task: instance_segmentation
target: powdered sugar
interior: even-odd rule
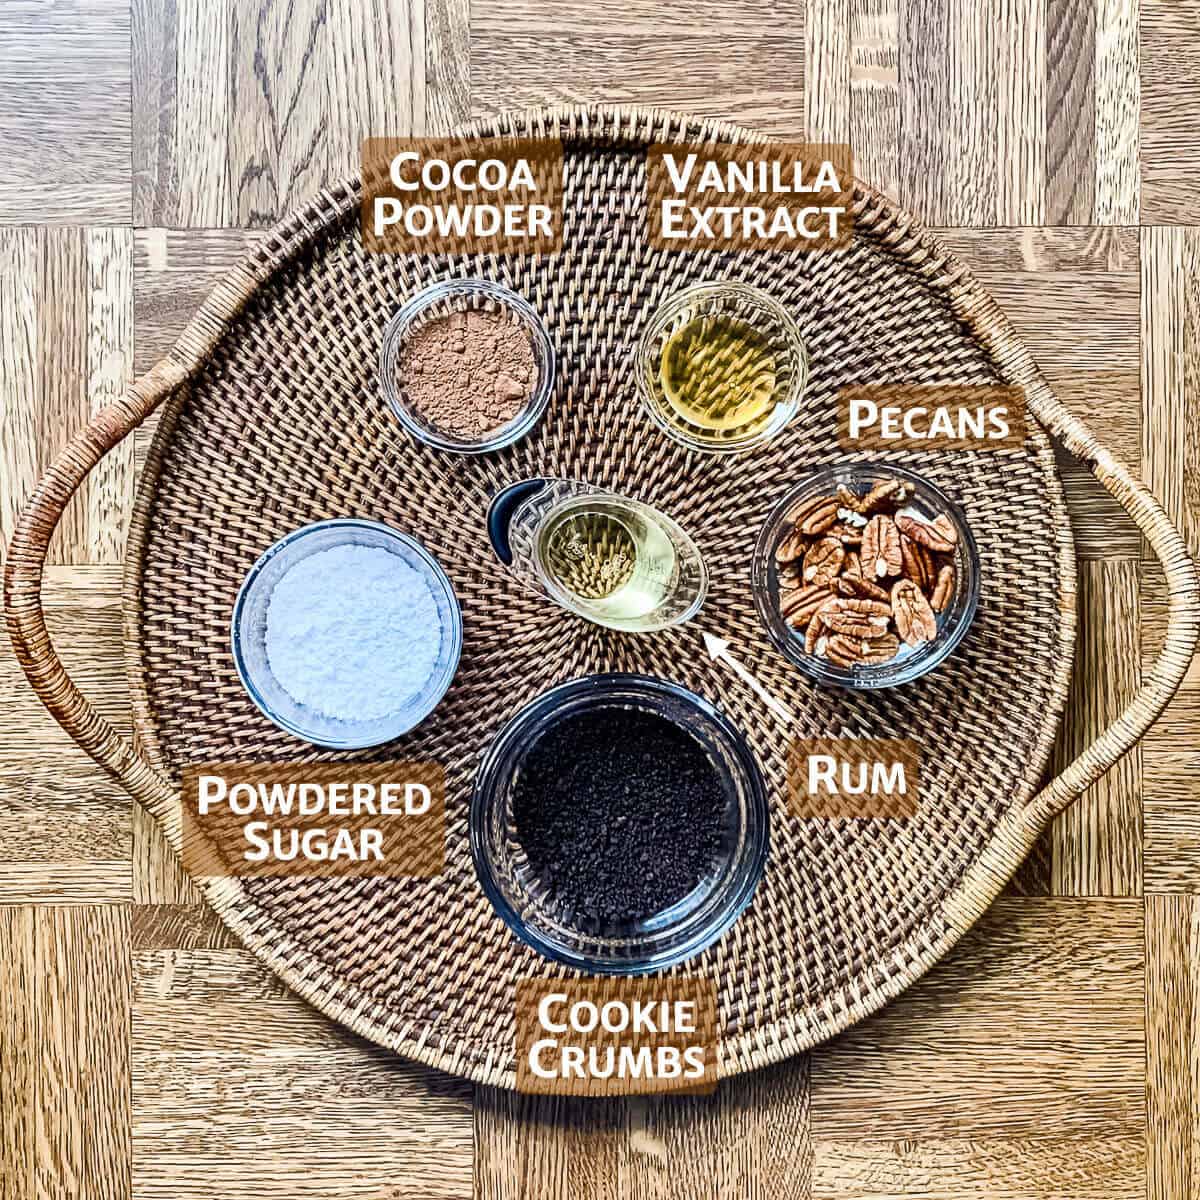
[[[306,556],[286,571],[272,589],[266,616],[265,648],[272,675],[297,703],[336,720],[355,722],[375,720],[396,712],[417,696],[431,679],[438,661],[443,632],[436,598],[424,574],[396,555],[378,547],[346,544]]]

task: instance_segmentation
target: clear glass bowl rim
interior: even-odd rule
[[[468,820],[469,842],[476,873],[485,895],[510,932],[549,960],[593,974],[640,975],[669,968],[695,957],[726,933],[750,902],[764,872],[769,850],[769,809],[763,776],[746,738],[718,708],[681,685],[659,678],[635,673],[615,672],[587,675],[557,685],[528,702],[495,734],[478,767]],[[599,700],[631,691],[648,693],[682,702],[722,732],[737,758],[747,797],[742,856],[730,864],[728,893],[705,925],[698,927],[683,943],[665,947],[640,959],[601,959],[563,947],[543,937],[510,903],[497,882],[497,873],[488,848],[487,822],[500,791],[499,770],[510,747],[526,733],[529,725],[538,723],[575,698]]]
[[[897,463],[872,459],[837,463],[807,471],[774,505],[764,521],[753,553],[751,582],[756,610],[774,646],[816,682],[860,690],[876,690],[902,686],[918,679],[942,664],[966,636],[975,618],[980,600],[980,561],[977,545],[962,508],[926,477]],[[769,583],[777,526],[784,513],[806,494],[819,489],[825,481],[835,484],[847,480],[869,482],[884,476],[896,476],[927,490],[953,519],[961,537],[968,567],[962,615],[953,629],[933,643],[930,653],[910,656],[907,667],[895,669],[886,664],[849,669],[818,661],[805,654],[796,637],[785,630],[772,602]]]
[[[544,414],[554,387],[557,368],[555,351],[542,318],[522,295],[494,281],[473,277],[444,280],[431,284],[405,301],[389,320],[384,330],[379,357],[380,386],[385,402],[405,430],[422,443],[444,451],[467,454],[484,454],[512,445],[528,434]],[[540,372],[537,388],[523,410],[515,417],[483,440],[459,439],[421,423],[402,399],[395,381],[395,372],[404,332],[415,317],[437,301],[461,295],[482,295],[507,307],[520,317],[537,344],[537,351],[546,368]]]
[[[708,280],[699,282],[669,296],[651,314],[636,348],[635,382],[642,407],[657,427],[678,443],[690,449],[713,454],[738,453],[763,444],[781,433],[796,415],[807,384],[810,364],[806,345],[798,325],[786,308],[765,290],[741,281]],[[647,366],[654,353],[654,344],[662,328],[677,312],[698,296],[734,293],[748,296],[763,306],[782,327],[784,336],[797,352],[799,369],[786,398],[777,405],[773,418],[761,429],[749,436],[717,442],[707,441],[698,435],[692,436],[666,418],[659,408],[646,381]]]
[[[380,522],[357,518],[330,518],[299,527],[275,542],[258,557],[247,573],[238,591],[231,617],[231,644],[235,668],[242,685],[257,709],[276,726],[312,745],[328,749],[347,750],[364,749],[384,744],[414,728],[430,714],[445,695],[457,672],[463,645],[463,631],[461,609],[451,582],[441,565],[417,539]],[[316,533],[333,529],[366,529],[401,543],[417,555],[429,569],[444,593],[451,617],[451,626],[446,632],[451,639],[452,649],[442,676],[424,697],[425,711],[418,719],[382,738],[330,740],[318,739],[277,713],[268,705],[251,678],[244,661],[239,628],[240,620],[254,581],[270,561],[292,544]]]

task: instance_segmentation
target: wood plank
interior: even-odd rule
[[[1146,896],[1146,962],[1148,1170],[1146,1195],[1149,1200],[1179,1200],[1197,1195],[1198,1176],[1196,1104],[1200,1089],[1200,1030],[1197,1026],[1197,998],[1200,985],[1200,904],[1195,896]]]
[[[471,9],[472,114],[480,116],[542,104],[602,102],[655,105],[736,121],[782,135],[804,138],[803,88],[805,45],[805,5],[799,0],[772,6],[761,0],[734,9],[718,0],[670,0],[657,4],[641,0],[615,7],[582,3],[577,0],[476,0]]]
[[[963,1197],[985,1197],[990,1200],[1110,1200],[1120,1197],[1141,1198],[1144,1186],[1146,1153],[1143,1136],[1090,1137],[1083,1135],[1063,1139],[1042,1136],[1011,1140],[1002,1138],[946,1139],[932,1145],[919,1141],[818,1142],[815,1152],[816,1170],[813,1192],[824,1200],[959,1200]]]
[[[176,26],[177,0],[131,0],[131,60],[132,64],[131,123],[132,219],[135,225],[153,222],[155,214],[175,213],[179,192],[177,167],[174,161],[178,74]],[[202,157],[208,146],[204,142],[193,148]],[[214,81],[221,91],[219,78]]]
[[[639,36],[661,35],[664,28],[674,28],[671,18],[683,16],[684,8],[665,6],[658,0],[628,0],[619,7],[587,4],[586,0],[488,0],[473,7],[471,37],[494,37],[519,20],[528,33],[539,36],[561,33],[566,26],[575,26],[579,32],[606,35],[624,32]],[[754,36],[777,38],[802,33],[807,4],[793,0],[740,0],[736,8],[719,0],[700,0],[686,10],[692,14],[687,24],[723,37]]]
[[[1095,205],[1097,120],[1095,71],[1097,58],[1095,0],[1045,0],[1046,109],[1046,207],[1044,220],[1050,224],[1090,224]]]
[[[89,406],[86,416],[92,416],[124,394],[133,377],[133,240],[131,231],[99,228],[85,231],[87,310],[84,397]],[[88,537],[86,557],[73,556],[68,560],[95,563],[121,563],[132,505],[134,479],[132,438],[127,438],[109,452],[89,475],[84,490]]]
[[[1078,580],[1078,628],[1075,663],[1069,699],[1052,758],[1051,771],[1060,771],[1090,744],[1124,709],[1140,686],[1139,652],[1140,630],[1139,602],[1140,564],[1130,559],[1081,562]],[[1055,821],[1050,832],[1053,852],[1051,894],[1067,896],[1139,896],[1142,891],[1142,762],[1140,746],[1134,748]]]
[[[1197,18],[1194,5],[1173,0],[1141,0],[1140,11],[1141,101],[1140,141],[1141,219],[1145,225],[1174,223],[1185,224],[1200,222],[1200,195],[1194,183],[1200,170],[1200,148],[1194,135],[1200,115],[1200,60],[1196,40]],[[1126,47],[1132,35],[1126,30],[1124,39]]]
[[[6,312],[6,352],[2,379],[5,415],[0,422],[0,459],[6,467],[0,487],[0,524],[10,537],[17,514],[37,479],[92,414],[123,391],[132,370],[132,236],[130,230],[30,227],[6,232],[0,247],[0,299]],[[50,546],[49,563],[119,563],[132,499],[132,446],[121,445],[88,477],[68,505]]]
[[[35,1125],[38,1090],[38,1063],[41,1053],[36,1015],[36,995],[43,982],[39,977],[36,951],[35,912],[32,908],[0,906],[0,994],[5,1000],[0,1006],[0,1062],[3,1066],[6,1102],[0,1105],[0,1193],[8,1200],[24,1200],[35,1195],[34,1181],[37,1150]]]
[[[804,92],[805,124],[808,139],[815,142],[845,143],[851,139],[851,120],[850,0],[808,0],[805,22],[806,45],[804,62],[807,85]]]
[[[129,1195],[129,1075],[128,1042],[129,1001],[128,908],[114,905],[95,907],[44,908],[0,908],[0,958],[5,1004],[0,1005],[0,1029],[6,1079],[20,1080],[23,1086],[6,1089],[3,1120],[5,1196],[15,1200],[117,1200]]]
[[[194,1197],[312,1198],[414,1196],[463,1200],[471,1195],[473,1126],[468,1085],[395,1056],[338,1027],[291,993],[247,951],[238,948],[204,916],[159,908],[136,918],[132,1015],[133,1197]]]
[[[949,20],[947,47],[948,88],[945,156],[946,160],[946,222],[956,225],[991,225],[995,222],[997,205],[998,160],[998,88],[995,72],[995,31],[991,0],[965,0]]]
[[[105,905],[129,901],[131,895],[132,882],[130,861],[127,857],[109,860],[90,857],[83,860],[47,860],[41,855],[34,861],[8,861],[0,879],[0,905],[44,905],[67,904]]]
[[[960,256],[977,272],[1010,275],[1029,273],[1063,272],[1076,276],[1086,273],[1137,273],[1140,253],[1138,229],[1097,225],[984,229],[936,227],[931,230],[947,247]]]
[[[1098,224],[1138,224],[1140,211],[1139,130],[1141,99],[1138,14],[1140,6],[1124,0],[1095,0],[1095,198],[1093,218]]]
[[[899,167],[900,118],[899,0],[850,0],[850,139],[856,162],[856,174],[897,203],[900,195]]]
[[[1005,81],[999,108],[997,155],[999,164],[997,224],[1004,225],[1046,225],[1046,150],[1047,116],[1046,78],[1044,69],[1046,41],[1045,10],[1040,0],[1000,0],[996,12],[997,49],[996,68],[998,78]]]
[[[6,5],[0,30],[0,83],[4,116],[0,124],[0,154],[6,167],[0,179],[0,224],[53,223],[89,224],[129,222],[131,210],[129,178],[130,12],[126,0],[24,0]]]
[[[899,202],[921,220],[931,224],[948,223],[949,197],[943,141],[948,121],[948,34],[949,22],[946,0],[899,0],[900,117]]]
[[[1062,1195],[1053,1184],[1075,1178],[1098,1190],[1110,1165],[1095,1152],[1096,1138],[1132,1150],[1144,1134],[1143,920],[1140,901],[1039,899],[1000,899],[947,958],[885,1010],[812,1053],[812,1119],[817,1187],[837,1174],[829,1154],[877,1157],[880,1142],[901,1143],[928,1165],[913,1193],[935,1197],[965,1194],[958,1184],[971,1168],[967,1144],[992,1146],[980,1158],[996,1173],[985,1194],[1030,1186],[1020,1149],[1039,1139],[1061,1146],[1055,1177],[1043,1180],[1044,1196]],[[1111,1197],[1141,1195],[1142,1171],[1122,1168]],[[1008,1142],[1016,1156],[1005,1156],[995,1143]]]
[[[0,343],[6,348],[0,356],[0,548],[8,546],[19,511],[38,479],[37,391],[40,374],[39,354],[38,267],[39,235],[23,229],[0,229]]]
[[[131,51],[133,65],[132,122],[133,221],[139,225],[230,224],[233,219],[233,200],[227,152],[230,111],[229,43],[230,12],[227,0],[134,0]]]
[[[471,114],[471,0],[425,0],[426,96],[424,131],[430,134],[442,133],[467,120]]]
[[[123,788],[103,774],[51,717],[30,687],[6,639],[0,643],[0,704],[10,725],[0,753],[0,851],[7,863],[0,875],[0,903],[97,903],[129,900],[131,883],[129,859],[131,800]],[[103,715],[123,730],[129,729],[128,697],[120,653],[119,567],[48,567],[43,592],[49,630],[68,670]]]
[[[329,176],[353,175],[361,170],[361,141],[370,136],[413,137],[424,131],[427,107],[426,4],[393,5],[387,0],[367,0],[356,4],[332,3],[325,9],[329,35],[328,90],[328,122],[342,136],[329,145]]]
[[[1142,381],[1143,397],[1143,477],[1170,516],[1186,536],[1193,555],[1200,554],[1200,228],[1148,228],[1142,230],[1142,290],[1141,321],[1144,346]]]
[[[717,1200],[737,1196],[806,1198],[811,1192],[812,1160],[808,1106],[808,1059],[804,1056],[724,1083],[706,1097],[661,1097],[597,1102],[559,1097],[531,1097],[484,1087],[476,1090],[476,1197],[480,1200],[506,1200],[534,1196],[601,1198]]]
[[[39,259],[34,283],[38,302],[37,389],[35,397],[37,462],[39,478],[70,439],[88,422],[91,410],[87,389],[88,282],[83,230],[73,227],[45,229],[38,236]],[[47,561],[54,563],[87,562],[89,549],[88,508],[89,481],[85,481],[66,507],[50,545]]]
[[[136,215],[139,224],[218,225],[236,224],[237,207],[235,188],[242,165],[232,162],[230,152],[234,74],[231,62],[231,0],[177,0],[161,11],[164,22],[163,41],[175,43],[177,72],[173,97],[175,110],[159,115],[164,143],[157,146],[157,154],[166,157],[175,191],[163,197],[163,203]],[[134,45],[134,62],[142,56]]]
[[[1147,893],[1200,892],[1200,816],[1196,803],[1197,781],[1200,777],[1200,656],[1195,657],[1177,695],[1142,741],[1145,836],[1144,840],[1145,886]],[[1147,669],[1161,647],[1165,635],[1167,612],[1166,584],[1161,567],[1149,563],[1144,566],[1141,596],[1143,669]]]
[[[324,118],[328,108],[329,42],[324,0],[233,0],[229,40],[231,92],[228,160],[233,191],[234,224],[267,228],[281,215],[312,196],[329,177],[329,140]],[[363,62],[369,72],[376,64]]]

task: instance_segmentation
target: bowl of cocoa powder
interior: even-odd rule
[[[542,320],[524,297],[496,283],[478,278],[438,282],[415,295],[400,308],[384,331],[380,361],[382,395],[403,427],[416,439],[442,450],[461,453],[484,453],[508,446],[525,436],[542,417],[554,385],[555,355]]]

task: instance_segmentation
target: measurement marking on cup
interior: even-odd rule
[[[734,671],[764,702],[780,719],[789,724],[795,722],[795,715],[784,703],[779,700],[754,676],[752,672],[730,653],[728,640],[704,632],[703,637],[706,651],[714,661],[722,662]]]

